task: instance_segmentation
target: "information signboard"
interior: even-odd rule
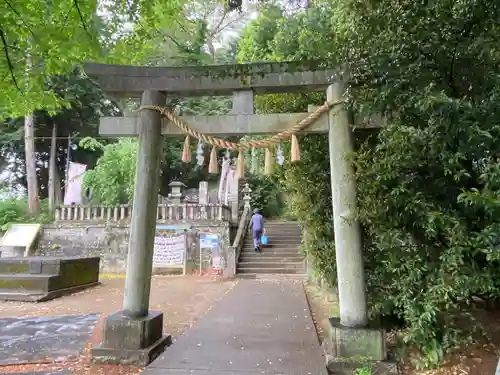
[[[183,273],[186,274],[186,263],[187,241],[187,237],[183,230],[180,234],[180,230],[176,228],[157,228],[154,243],[153,263],[153,267],[162,268],[183,268]]]
[[[199,237],[200,249],[200,273],[204,267],[211,267],[215,269],[219,269],[223,267],[220,252],[220,242],[218,234],[208,233],[200,233]]]

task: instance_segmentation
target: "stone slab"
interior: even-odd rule
[[[124,94],[135,97],[140,97],[141,93],[148,90],[166,92],[170,95],[190,96],[229,95],[238,90],[252,90],[257,93],[273,93],[307,91],[324,91],[328,85],[334,82],[338,69],[321,69],[317,63],[305,62],[267,62],[269,63],[221,65],[182,67],[153,67],[114,65],[90,63],[84,63],[84,70],[86,74],[98,81],[102,90],[109,93]]]
[[[199,320],[168,349],[141,374],[148,375],[173,374],[180,375],[194,374],[205,375],[228,374],[249,375],[266,374],[309,375],[326,375],[326,367],[301,281],[297,280],[277,279],[273,280],[240,280],[234,288],[203,317]]]
[[[3,257],[14,256],[29,256],[32,251],[36,241],[39,237],[41,226],[40,224],[26,224],[14,223],[9,225],[9,227],[3,236],[0,241],[0,247],[8,251],[3,252]],[[5,255],[10,251],[10,255]]]
[[[340,358],[357,359],[373,361],[384,361],[387,357],[387,353],[385,341],[385,331],[376,327],[356,328],[341,326],[339,318],[334,317],[329,319],[329,326],[330,330],[329,334],[333,351],[332,355],[336,358]]]
[[[61,362],[77,358],[84,347],[90,340],[93,329],[98,319],[98,315],[83,315],[79,316],[38,317],[20,318],[0,318],[0,365],[15,365],[27,363],[54,362]]]

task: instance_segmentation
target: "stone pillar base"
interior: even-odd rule
[[[133,365],[141,367],[145,366],[152,362],[172,341],[170,335],[163,335],[163,313],[156,311],[150,311],[148,315],[141,318],[133,319],[126,316],[121,311],[107,316],[103,324],[101,344],[92,347],[91,352],[92,361],[96,363]]]
[[[351,375],[356,369],[363,368],[367,368],[371,369],[373,373],[381,375],[397,374],[397,367],[395,363],[387,362],[387,352],[385,342],[385,330],[369,326],[365,328],[354,328],[341,326],[339,318],[328,318],[329,333],[327,341],[324,346],[327,365],[328,370],[333,374],[337,375]]]

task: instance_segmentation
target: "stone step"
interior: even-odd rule
[[[292,230],[300,232],[301,230],[299,226],[298,225],[282,224],[275,224],[268,222],[264,221],[264,228],[281,229]]]
[[[272,243],[276,244],[280,243],[281,244],[296,244],[300,245],[302,242],[300,238],[300,237],[295,238],[283,237],[273,236],[269,235],[268,237],[270,245]],[[244,243],[252,243],[253,239],[251,235],[250,235],[246,237]]]
[[[295,262],[301,262],[305,259],[300,255],[295,255],[284,256],[272,254],[264,254],[266,253],[259,254],[254,253],[250,254],[242,254],[240,257],[240,262],[247,262],[260,261],[260,260],[278,263]]]
[[[35,274],[17,273],[7,274],[3,273],[5,274],[0,274],[0,289],[22,289],[32,291],[39,291],[46,292],[50,290],[52,286],[58,279],[58,275],[42,274]]]
[[[300,253],[300,248],[297,246],[276,246],[262,245],[261,247],[262,251],[268,250],[269,251],[279,252],[282,251],[294,253]],[[254,251],[255,249],[253,246],[253,244],[251,245],[242,246],[241,251]]]
[[[294,232],[272,231],[266,230],[266,235],[284,239],[293,239],[300,240],[302,236],[298,233]],[[247,237],[251,237],[252,232],[250,231],[248,232],[247,233]]]
[[[302,241],[300,237],[292,238],[289,237],[275,236],[268,234],[266,234],[270,243],[279,243],[296,244],[300,244]],[[253,235],[249,234],[245,236],[244,241],[245,242],[249,242],[249,243],[253,241]]]
[[[271,252],[280,253],[284,252],[291,253],[300,253],[300,250],[298,246],[294,247],[271,247],[267,246],[263,245],[265,246],[261,246],[262,252]],[[252,244],[251,246],[243,246],[241,252],[254,252],[254,248]]]
[[[270,252],[279,253],[291,253],[300,254],[301,252],[298,246],[296,247],[275,247],[261,246],[262,253],[272,253]],[[254,253],[255,248],[253,246],[246,246],[242,247],[241,252],[244,253],[244,252],[249,253]]]
[[[267,268],[247,267],[238,267],[237,269],[237,273],[244,274],[244,273],[257,274],[293,274],[298,274],[298,273],[302,274],[306,271],[305,270],[304,268],[290,269],[282,267]]]
[[[287,245],[292,245],[296,246],[301,244],[301,241],[297,239],[298,240],[285,239],[281,239],[274,237],[268,236],[268,241],[269,245],[284,245],[289,246]],[[243,244],[252,244],[254,239],[250,236],[248,236],[244,239]]]
[[[267,234],[271,235],[288,236],[299,237],[301,236],[301,232],[296,230],[289,230],[282,228],[268,228],[266,227],[264,228]],[[251,233],[251,230],[248,232]]]
[[[293,253],[300,253],[300,249],[299,246],[277,246],[261,245],[262,252],[263,251],[273,251],[276,253],[282,252]],[[256,249],[254,248],[252,243],[252,245],[241,246],[241,250],[243,252],[252,252]]]
[[[0,288],[0,300],[7,301],[35,302],[43,300],[48,294],[48,293],[41,290],[12,289],[8,289]]]
[[[277,258],[279,257],[280,259],[287,258],[299,258],[297,257],[304,258],[301,256],[303,255],[298,252],[275,252],[267,250],[264,250],[260,253],[256,253],[256,252],[252,250],[252,251],[241,252],[240,255],[240,261],[246,257],[251,257],[256,256],[260,258],[267,258],[265,257]]]
[[[273,281],[277,281],[286,279],[297,280],[304,280],[308,278],[306,273],[286,274],[282,274],[260,273],[241,273],[236,275],[237,278],[242,279],[256,279]]]
[[[296,229],[280,228],[271,228],[264,226],[264,231],[265,229],[266,233],[273,234],[280,234],[293,236],[297,236],[301,234],[301,231]]]
[[[277,262],[255,261],[250,262],[246,261],[240,261],[238,264],[238,268],[280,268],[291,269],[304,268],[304,262],[285,262],[279,263]]]

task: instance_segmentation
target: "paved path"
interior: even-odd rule
[[[260,375],[326,375],[325,362],[317,337],[301,280],[241,280],[231,291],[191,328],[146,369],[141,375]]]

